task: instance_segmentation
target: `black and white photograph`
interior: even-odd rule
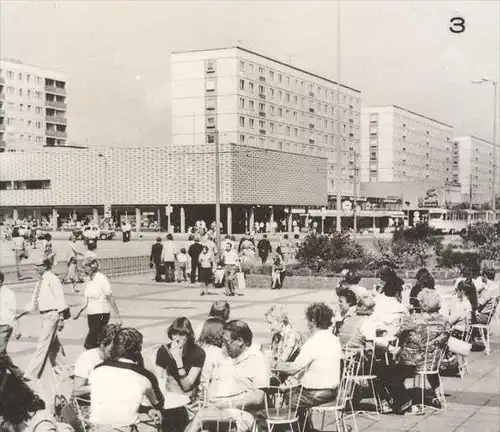
[[[499,142],[500,2],[493,0],[0,0],[0,432],[498,432],[500,428],[500,146]]]

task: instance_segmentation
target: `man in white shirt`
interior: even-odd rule
[[[300,416],[303,423],[305,415],[305,409],[332,401],[335,399],[340,381],[340,371],[342,352],[339,340],[332,332],[331,328],[333,317],[333,310],[324,303],[313,303],[306,310],[306,317],[307,325],[312,335],[305,343],[295,361],[278,363],[277,370],[284,373],[292,375],[303,373],[300,382],[302,389],[299,401]],[[312,425],[305,425],[303,430],[307,430]]]
[[[155,376],[138,364],[141,353],[143,336],[137,329],[125,328],[119,331],[115,338],[116,359],[110,359],[99,365],[92,371],[89,378],[91,399],[91,424],[98,426],[105,426],[117,428],[129,426],[137,422],[141,405],[144,400],[157,409],[161,409],[164,403],[164,399]]]
[[[175,282],[175,267],[176,253],[176,249],[173,237],[173,235],[169,233],[166,237],[166,241],[163,243],[162,256],[161,260],[165,263],[166,269],[165,282]]]
[[[228,360],[217,366],[213,372],[207,391],[210,406],[215,407],[200,410],[190,425],[186,428],[185,432],[193,432],[208,428],[209,419],[218,418],[234,418],[238,432],[246,432],[251,430],[254,422],[254,417],[252,413],[256,413],[263,408],[265,395],[263,389],[268,387],[270,382],[270,374],[269,365],[263,353],[256,344],[252,343],[253,333],[244,321],[234,320],[224,324],[223,331],[223,353]]]
[[[116,324],[107,324],[101,331],[98,336],[98,342],[99,346],[96,348],[86,350],[79,355],[75,363],[73,385],[73,395],[79,397],[86,397],[90,398],[90,391],[89,378],[91,373],[97,365],[102,363],[110,358],[113,345],[113,341],[116,335],[120,330],[121,326]]]
[[[8,286],[4,285],[4,274],[0,270],[0,355],[7,355],[7,346],[13,331],[16,314],[16,299],[13,291]]]
[[[41,319],[40,333],[37,346],[27,367],[25,373],[26,379],[39,379],[42,375],[48,359],[53,367],[59,364],[59,357],[62,353],[62,348],[57,333],[63,328],[64,324],[63,312],[67,309],[63,288],[59,278],[51,271],[52,265],[51,259],[42,259],[35,263],[36,269],[40,279],[35,288],[30,302],[25,309],[25,313],[39,312]]]
[[[232,242],[226,242],[225,250],[222,256],[225,268],[225,278],[227,283],[226,294],[228,296],[235,296],[235,282],[236,272],[238,268],[240,260],[238,253],[234,250]]]

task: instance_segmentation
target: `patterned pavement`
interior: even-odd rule
[[[405,416],[385,415],[378,422],[358,416],[359,430],[378,431],[438,431],[442,432],[459,431],[497,432],[500,428],[500,396],[499,337],[500,329],[496,320],[493,325],[492,352],[489,357],[482,353],[471,353],[469,360],[470,374],[463,379],[456,377],[444,378],[444,386],[449,404],[447,412],[426,411],[425,415],[409,415]],[[112,279],[112,288],[116,297],[124,325],[136,327],[143,333],[145,348],[164,341],[167,328],[174,318],[180,316],[187,316],[195,327],[203,321],[213,300],[224,298],[223,290],[213,290],[213,295],[200,297],[198,285],[154,283],[149,274]],[[304,307],[314,301],[334,302],[334,294],[325,290],[292,290],[272,291],[265,289],[248,289],[243,296],[231,297],[231,317],[247,321],[254,333],[255,342],[269,343],[270,334],[263,315],[271,304],[280,304],[286,307],[297,329],[307,334],[304,318]],[[11,339],[9,352],[15,363],[25,368],[35,347],[39,316],[30,316],[23,319],[20,330],[23,336],[18,340]],[[86,320],[83,316],[78,321],[68,320],[60,338],[65,348],[67,364],[71,364],[82,350],[83,341],[87,327]],[[10,285],[17,294],[18,308],[22,308],[28,301],[34,282]],[[80,294],[72,294],[67,291],[66,299],[69,305],[77,304],[83,300]],[[49,373],[42,380],[42,392],[49,397],[51,385]],[[449,294],[450,287],[438,287],[446,298]],[[335,426],[329,420],[325,425],[326,430],[334,430]]]

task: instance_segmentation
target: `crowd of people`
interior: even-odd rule
[[[190,284],[201,283],[200,295],[205,295],[209,293],[208,289],[210,285],[219,286],[226,285],[226,295],[230,296],[235,295],[237,286],[235,279],[237,272],[246,273],[255,262],[257,253],[260,260],[259,264],[265,265],[271,257],[271,289],[282,289],[286,271],[286,265],[295,261],[301,242],[299,234],[294,234],[294,239],[290,240],[287,234],[283,235],[274,253],[267,234],[263,234],[256,246],[254,236],[249,233],[241,237],[237,246],[235,236],[226,235],[221,245],[221,253],[219,253],[211,231],[201,231],[191,235],[185,247],[180,246],[175,242],[173,234],[167,234],[165,240],[158,236],[151,248],[150,257],[150,267],[155,269],[155,281],[171,283],[176,282],[187,282],[189,277]]]
[[[464,357],[449,350],[450,337],[470,343],[480,351],[482,339],[471,328],[471,324],[488,324],[500,301],[500,288],[494,268],[466,269],[455,284],[451,301],[446,301],[437,290],[433,275],[425,267],[418,272],[414,286],[408,286],[391,267],[382,267],[378,274],[380,282],[371,290],[364,286],[361,276],[354,269],[343,271],[331,304],[316,302],[307,306],[303,317],[309,334],[300,334],[284,306],[271,305],[263,317],[270,330],[269,343],[261,345],[255,342],[250,324],[232,315],[229,299],[214,302],[205,321],[196,330],[189,318],[180,316],[173,319],[161,344],[145,350],[143,335],[138,329],[123,325],[110,281],[100,270],[98,257],[69,247],[67,276],[75,283],[81,277],[85,283],[81,304],[68,307],[60,278],[53,273],[54,257],[50,249],[35,263],[38,279],[29,303],[19,315],[14,292],[3,284],[4,278],[0,271],[0,429],[17,431],[41,423],[47,426],[57,423],[47,412],[45,402],[30,388],[47,370],[63,364],[59,334],[68,319],[77,320],[86,311],[88,330],[73,369],[70,400],[90,413],[87,424],[118,429],[135,424],[153,412],[160,428],[170,432],[199,432],[207,429],[209,422],[231,419],[237,431],[266,430],[266,403],[275,387],[292,389],[301,425],[306,432],[313,429],[309,409],[333,402],[338,396],[346,362],[353,356],[374,358],[369,371],[375,376],[376,406],[381,413],[403,414],[419,411],[404,381],[429,367],[441,369],[442,374],[455,375],[463,372]],[[235,273],[254,250],[265,263],[260,251],[273,252],[265,235],[256,247],[251,236],[245,236],[237,247],[231,237],[225,239],[220,261],[213,238],[194,237],[188,248],[178,248],[169,233],[164,242],[160,237],[152,247],[150,259],[158,281],[190,280],[201,283],[201,296],[206,292],[217,268],[223,265],[227,296],[236,294]],[[28,365],[22,372],[7,355],[7,344],[23,315],[37,312],[40,316],[39,339]],[[283,237],[273,263],[273,288],[282,286],[284,265],[294,259],[295,245],[287,237]],[[436,373],[425,375],[433,392],[429,404],[438,409],[446,405],[440,375]],[[350,401],[352,411],[356,410],[364,396],[363,391],[355,391]],[[83,276],[71,266],[83,257]],[[75,417],[57,418],[70,423],[82,419],[78,408]]]

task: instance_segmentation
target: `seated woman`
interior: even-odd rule
[[[422,268],[416,273],[416,284],[412,287],[409,298],[409,301],[412,313],[420,313],[420,306],[417,299],[419,293],[425,288],[431,289],[435,289],[435,281],[428,269]]]
[[[207,320],[213,319],[217,319],[226,322],[229,320],[230,314],[230,306],[228,302],[224,300],[217,300],[212,303]],[[204,324],[203,322],[196,328],[195,333],[195,340],[198,341],[202,331]]]
[[[427,360],[433,356],[437,350],[444,350],[449,337],[449,324],[447,318],[440,313],[441,303],[441,297],[435,290],[423,289],[417,297],[422,312],[406,316],[397,334],[400,342],[400,348],[395,357],[395,362],[387,366],[383,361],[378,366],[376,372],[379,378],[381,386],[379,392],[382,399],[386,390],[388,394],[382,404],[384,413],[388,412],[403,413],[412,408],[412,401],[405,386],[405,380],[414,375],[427,364]],[[440,384],[438,375],[428,375],[427,377],[432,389],[436,391]],[[440,395],[436,395],[432,402],[435,407],[441,407]]]
[[[90,393],[89,376],[93,369],[99,364],[110,358],[111,358],[114,338],[120,329],[120,325],[110,324],[104,327],[99,334],[97,339],[99,346],[96,348],[86,350],[80,354],[75,363],[73,386],[73,395],[82,398],[90,398]]]
[[[357,299],[355,293],[346,288],[340,289],[337,295],[338,301],[338,310],[336,316],[334,316],[335,325],[333,330],[336,335],[338,335],[339,330],[347,319],[356,315],[356,309]]]
[[[307,326],[311,333],[311,337],[305,342],[297,358],[292,362],[278,363],[277,370],[290,375],[301,373],[300,383],[302,390],[299,401],[300,418],[303,424],[305,410],[311,407],[330,402],[335,399],[340,381],[340,372],[342,353],[340,342],[331,330],[333,315],[332,309],[323,303],[313,303],[305,311]],[[306,424],[303,430],[310,430],[311,424]]]
[[[217,369],[223,367],[224,363],[229,361],[229,357],[225,356],[222,349],[223,345],[223,329],[225,321],[215,318],[208,318],[204,324],[199,338],[197,343],[205,351],[205,361],[202,369],[199,388],[198,399],[206,401],[218,396],[216,393],[214,395],[215,387],[211,385],[215,379]]]
[[[377,321],[380,329],[385,331],[385,336],[390,337],[394,336],[399,330],[403,319],[409,315],[407,306],[401,303],[402,282],[401,279],[388,278],[383,288],[383,293],[375,297],[375,306],[373,314],[373,319]]]
[[[344,281],[345,287],[352,291],[358,299],[362,296],[368,294],[368,290],[364,286],[360,285],[361,277],[357,271],[351,269],[345,274]]]
[[[377,323],[372,317],[375,306],[375,301],[373,295],[367,294],[359,298],[355,311],[355,315],[351,315],[345,318],[340,324],[338,328],[338,336],[342,347],[361,348],[365,346],[366,341],[373,341],[376,336]]]
[[[193,399],[200,380],[201,371],[204,364],[206,355],[203,349],[195,343],[194,334],[190,321],[184,317],[180,317],[175,319],[169,328],[167,334],[170,341],[160,347],[156,355],[156,363],[155,367],[160,383],[160,387],[162,391],[168,391],[187,395]],[[188,414],[185,408],[178,408],[180,409],[170,410],[165,414],[165,421],[171,421],[167,429],[173,431],[183,431],[188,421]]]
[[[44,401],[38,397],[19,375],[6,355],[0,355],[0,431],[19,432],[29,430],[39,432],[55,432],[65,430],[70,431],[74,430],[69,425],[61,424],[57,424],[55,420],[46,408]]]
[[[472,313],[472,308],[469,300],[465,294],[467,281],[460,281],[452,298],[450,308],[450,312],[448,319],[452,329],[451,336],[461,340],[465,340],[468,327],[471,321]],[[463,359],[447,350],[441,365],[441,372],[448,374],[455,374],[460,372],[460,366]]]
[[[272,333],[271,348],[270,347],[271,355],[270,369],[274,369],[279,362],[285,362],[294,361],[297,356],[298,355],[303,344],[303,340],[301,334],[297,331],[293,329],[288,315],[283,307],[272,306],[265,314],[265,321],[267,322]]]

